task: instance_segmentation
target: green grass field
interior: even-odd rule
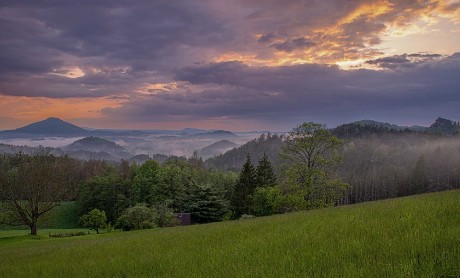
[[[6,232],[12,236],[0,238],[0,277],[221,277],[448,277],[460,277],[460,190],[355,205],[252,219],[183,227],[179,227],[127,232],[114,232],[106,234],[67,238],[48,238],[46,232],[41,231],[42,237],[18,236],[17,232]]]

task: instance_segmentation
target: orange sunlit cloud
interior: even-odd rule
[[[460,20],[460,2],[446,0],[432,3],[426,1],[415,4],[410,4],[386,1],[372,1],[360,5],[335,21],[325,26],[305,26],[301,32],[294,35],[289,38],[311,38],[314,46],[306,48],[301,48],[290,51],[278,51],[274,49],[266,58],[262,58],[257,55],[257,51],[253,52],[247,49],[244,53],[232,51],[224,53],[214,59],[215,62],[240,61],[250,65],[277,66],[310,63],[321,63],[342,65],[353,65],[353,67],[344,66],[344,70],[357,66],[366,60],[373,59],[386,55],[401,54],[405,52],[391,48],[391,42],[413,35],[417,35],[421,38],[410,43],[406,42],[407,47],[414,46],[429,40],[433,33],[432,31],[443,18],[452,24]],[[272,42],[282,43],[286,38],[277,38]],[[264,34],[257,34],[253,36],[255,40],[259,40]],[[436,47],[423,50],[428,51],[437,52]],[[451,27],[447,32],[451,34],[457,31]],[[450,53],[455,52],[455,49],[449,49]],[[460,43],[460,39],[456,40]]]

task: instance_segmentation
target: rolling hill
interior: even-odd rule
[[[200,154],[203,158],[207,158],[212,157],[216,155],[222,154],[229,150],[230,150],[238,146],[236,143],[226,140],[221,140],[205,147],[200,150]]]
[[[122,152],[126,150],[124,148],[111,141],[102,138],[90,136],[76,141],[62,149],[69,150],[75,150],[73,151],[81,150],[93,152],[101,152],[99,151],[111,153]]]

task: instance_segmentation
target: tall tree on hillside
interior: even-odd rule
[[[250,214],[251,204],[251,196],[254,192],[256,187],[257,187],[256,172],[249,155],[247,155],[246,161],[244,164],[237,182],[234,189],[231,201],[234,217],[238,217],[244,214]]]
[[[273,168],[270,162],[266,153],[264,153],[263,158],[260,160],[258,165],[256,169],[256,173],[257,187],[272,187],[276,185],[276,176],[274,173]]]
[[[78,176],[79,162],[73,159],[66,157],[56,157],[52,155],[39,154],[32,156],[28,156],[23,154],[19,154],[11,159],[11,165],[10,169],[0,171],[1,194],[0,198],[10,213],[9,219],[16,220],[20,223],[28,226],[31,231],[31,235],[37,235],[37,224],[40,217],[64,201],[74,199],[79,178]]]
[[[285,163],[285,167],[282,173],[284,180],[284,191],[294,190],[304,195],[308,207],[321,207],[333,205],[342,197],[348,185],[334,178],[336,167],[342,160],[342,158],[337,151],[343,142],[335,136],[321,124],[309,122],[295,127],[286,138],[281,155]]]

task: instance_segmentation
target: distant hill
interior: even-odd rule
[[[185,128],[181,130],[180,129],[179,133],[184,134],[195,134],[206,133],[206,130],[202,129],[189,128]]]
[[[73,143],[63,148],[63,149],[67,151],[71,150],[75,151],[80,150],[92,152],[102,152],[113,153],[124,152],[125,150],[124,148],[111,141],[102,138],[90,136],[76,141]]]
[[[151,159],[149,155],[145,154],[139,154],[130,158],[128,161],[132,163],[142,164]]]
[[[237,135],[229,131],[221,130],[217,130],[215,131],[211,131],[203,133],[200,133],[192,135],[194,139],[195,138],[217,138],[224,139],[229,138],[238,137]]]
[[[418,125],[410,126],[402,126],[386,123],[370,120],[364,120],[338,126],[330,131],[339,138],[344,138],[365,137],[371,135],[393,134],[410,133],[424,133],[445,136],[460,134],[460,126],[458,122],[457,123],[447,119],[439,118],[429,127],[417,126]]]
[[[245,144],[230,150],[218,156],[207,159],[205,162],[206,167],[211,168],[215,168],[223,170],[240,171],[248,153],[256,166],[258,162],[266,152],[276,172],[279,164],[279,154],[282,143],[282,136],[268,134],[270,135],[263,135],[256,139],[250,141]]]
[[[331,130],[334,135],[338,137],[343,138],[365,137],[370,135],[393,134],[409,133],[418,132],[427,132],[429,128],[415,125],[413,126],[403,126],[371,120],[362,120],[354,122],[337,126],[337,127]]]
[[[213,157],[213,156],[221,154],[238,146],[236,143],[226,140],[221,140],[205,147],[200,150],[200,155],[204,158]]]
[[[72,124],[57,118],[48,118],[48,119],[30,124],[26,126],[17,129],[4,131],[0,133],[0,137],[5,138],[18,138],[43,137],[71,137],[86,136],[90,134],[91,132]]]
[[[432,134],[441,135],[455,135],[460,133],[460,125],[458,122],[454,122],[450,120],[442,118],[438,118],[428,129],[428,132]]]

